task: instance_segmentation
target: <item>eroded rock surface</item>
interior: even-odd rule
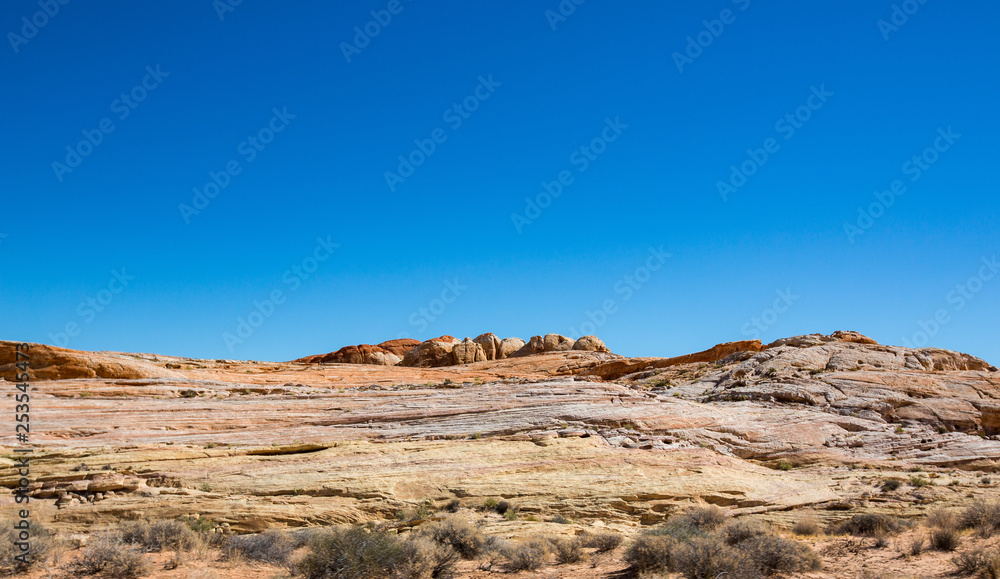
[[[882,346],[853,333],[793,338],[767,348],[756,342],[731,343],[683,357],[630,359],[599,351],[563,350],[489,360],[482,343],[498,344],[493,338],[460,341],[445,335],[421,357],[455,361],[455,349],[474,362],[438,367],[246,362],[120,355],[150,365],[153,378],[34,378],[32,434],[35,445],[30,492],[43,522],[72,531],[119,518],[165,518],[196,512],[237,529],[385,519],[424,500],[480,505],[487,497],[504,497],[525,513],[635,526],[654,523],[696,502],[723,505],[739,513],[784,513],[804,509],[841,513],[874,509],[906,515],[924,511],[932,499],[937,507],[1000,498],[995,487],[976,482],[981,474],[1000,471],[1000,372],[984,361],[951,351]],[[879,480],[920,468],[926,477],[945,477],[958,483],[878,491]],[[0,440],[6,447],[0,484],[14,489],[19,479],[8,450],[16,443],[9,431]],[[119,355],[69,352],[67,360],[100,359]]]

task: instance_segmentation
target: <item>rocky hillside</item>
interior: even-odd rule
[[[38,347],[33,361],[32,434],[35,448],[30,489],[40,518],[56,528],[79,530],[123,518],[199,514],[235,530],[392,519],[398,511],[429,504],[479,505],[493,497],[516,503],[523,518],[503,524],[509,533],[531,533],[533,519],[564,517],[582,526],[609,525],[628,533],[693,504],[717,504],[737,514],[755,513],[781,525],[808,514],[829,522],[861,512],[886,512],[913,517],[934,507],[1000,499],[1000,489],[982,478],[1000,470],[1000,371],[984,361],[957,352],[884,346],[853,332],[793,337],[766,345],[754,341],[723,344],[695,354],[671,358],[626,358],[555,336],[535,337],[515,349],[494,338],[378,344],[410,366],[318,360],[272,363],[65,351]],[[1,464],[12,467],[13,434],[6,433]],[[13,468],[5,468],[0,483],[13,489],[20,479]],[[887,491],[886,479],[920,479]]]
[[[550,352],[571,351],[610,352],[605,344],[595,336],[585,336],[575,340],[556,334],[532,337],[528,342],[516,337],[501,339],[492,333],[484,333],[473,339],[467,337],[463,340],[447,335],[421,342],[410,339],[391,340],[377,345],[364,344],[355,346],[347,346],[329,354],[309,356],[294,361],[303,363],[318,364],[345,363],[416,367],[441,367],[527,356]]]

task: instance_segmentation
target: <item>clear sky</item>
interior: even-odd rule
[[[0,9],[1,106],[0,337],[91,350],[137,351],[211,358],[280,360],[399,337],[597,333],[615,353],[677,356],[727,341],[854,329],[889,344],[927,345],[965,351],[1000,364],[1000,294],[998,204],[1000,3],[934,0],[767,3],[756,0],[479,2],[373,1],[339,3],[212,0],[128,3],[9,0]]]

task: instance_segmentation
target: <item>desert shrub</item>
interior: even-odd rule
[[[702,531],[710,531],[725,523],[728,517],[727,513],[722,509],[716,506],[708,506],[692,508],[672,518],[675,522],[686,524]]]
[[[382,532],[369,532],[359,526],[342,529],[331,529],[316,535],[310,543],[310,552],[300,562],[296,570],[307,579],[371,579],[389,577],[394,569],[401,563],[404,555],[403,550],[396,537]]]
[[[797,522],[791,529],[792,533],[802,536],[811,536],[819,534],[820,528],[815,518],[809,517],[804,517]]]
[[[140,545],[146,550],[152,552],[158,552],[163,550],[188,551],[196,547],[200,538],[186,523],[177,520],[147,522],[143,521],[129,522],[122,524],[119,529],[123,543]]]
[[[504,552],[507,570],[513,572],[528,570],[535,571],[544,566],[547,561],[550,550],[550,542],[544,538],[538,537],[533,537],[518,544],[508,547]]]
[[[771,575],[777,573],[785,573],[811,571],[819,569],[821,565],[819,557],[808,545],[773,535],[760,534],[744,540],[738,544],[739,549],[748,555],[758,569],[765,575]]]
[[[294,549],[292,542],[286,534],[275,531],[269,531],[261,534],[241,535],[228,537],[222,547],[222,559],[227,560],[244,558],[253,561],[282,565],[286,565]]]
[[[400,560],[394,571],[393,578],[404,579],[449,579],[455,575],[455,567],[459,559],[459,554],[455,549],[448,545],[441,544],[423,536],[413,536],[401,543]]]
[[[149,574],[149,567],[140,549],[135,545],[124,543],[120,535],[114,534],[105,534],[92,539],[84,549],[75,564],[76,571],[82,575],[95,575],[100,573],[106,576],[118,579],[134,579]]]
[[[513,509],[507,509],[503,514],[504,518],[509,521],[513,521],[517,519],[517,511]]]
[[[918,535],[912,539],[909,545],[909,554],[912,556],[919,556],[923,551],[925,540],[922,535]]]
[[[627,548],[624,555],[624,561],[629,564],[631,569],[640,573],[664,571],[671,569],[672,556],[679,543],[677,539],[668,535],[652,533],[644,533],[635,539]]]
[[[603,532],[601,533],[589,534],[584,537],[584,546],[590,548],[594,548],[600,553],[611,552],[620,546],[623,541],[623,537],[617,533],[609,532]]]
[[[309,528],[302,528],[291,530],[286,532],[286,536],[293,550],[307,546],[311,543],[313,539],[323,533],[323,529],[316,527]]]
[[[959,523],[962,528],[972,528],[976,529],[977,533],[984,537],[991,537],[1000,527],[1000,504],[996,503],[974,503],[962,511],[959,517]]]
[[[40,563],[48,559],[52,552],[55,542],[50,532],[37,523],[29,521],[27,532],[29,536],[28,545],[28,551],[21,551],[19,547],[15,546],[15,542],[21,542],[20,529],[15,529],[13,520],[8,519],[1,522],[3,530],[0,536],[0,576],[13,575],[27,572]],[[23,558],[26,562],[22,562],[16,558],[21,555],[28,555]]]
[[[504,559],[504,554],[509,547],[509,543],[504,539],[495,535],[486,535],[484,538],[480,557],[484,560],[479,565],[479,570],[489,571],[493,569],[500,561]]]
[[[455,499],[449,501],[444,508],[444,510],[450,513],[454,513],[458,512],[461,508],[461,504],[459,500]]]
[[[940,551],[955,551],[960,543],[960,538],[958,529],[953,526],[932,529],[930,533],[930,543],[933,548]]]
[[[989,551],[982,548],[976,548],[956,555],[952,560],[958,569],[959,575],[972,575],[986,579],[1000,579],[1000,552],[995,550]]]
[[[467,521],[456,517],[453,517],[442,521],[426,524],[420,527],[419,533],[438,543],[452,547],[465,559],[474,559],[482,552],[484,536],[482,532]]]
[[[830,530],[832,534],[859,536],[866,537],[881,537],[897,533],[901,530],[901,526],[897,519],[886,515],[880,514],[865,513],[854,516],[850,519],[832,527]]]
[[[507,511],[512,510],[516,510],[508,501],[504,500],[499,500],[494,506],[494,510],[499,514],[504,515]]]
[[[182,565],[184,561],[184,557],[183,553],[178,551],[173,554],[164,564],[164,570],[172,570],[176,569]]]
[[[939,509],[930,512],[925,521],[926,525],[931,528],[957,528],[959,525],[958,517],[954,511]]]
[[[761,576],[754,564],[743,550],[728,546],[719,537],[696,537],[679,545],[671,556],[670,570],[681,573],[686,579],[715,579],[721,576],[730,579],[753,579]]]
[[[727,545],[735,545],[756,537],[770,534],[769,529],[757,521],[744,520],[728,522],[721,530],[721,534]]]
[[[181,520],[193,531],[197,533],[207,533],[212,531],[216,526],[215,522],[208,518],[202,516],[196,517],[198,518],[188,516]]]
[[[903,481],[897,478],[891,478],[885,480],[880,488],[885,492],[890,491],[894,491],[898,489],[902,486]]]
[[[564,538],[558,539],[552,542],[552,547],[556,561],[560,564],[568,564],[580,562],[585,559],[585,553],[583,550],[584,545],[582,540],[578,537],[572,538]]]

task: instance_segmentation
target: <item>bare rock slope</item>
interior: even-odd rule
[[[265,363],[33,349],[32,441],[36,444],[30,487],[34,503],[50,525],[72,530],[115,519],[200,514],[236,529],[383,519],[422,503],[480,505],[488,498],[505,498],[537,518],[557,516],[627,528],[654,523],[691,504],[710,503],[783,521],[807,511],[829,519],[870,511],[914,515],[931,508],[999,498],[997,488],[977,482],[981,474],[1000,470],[1000,373],[986,362],[957,352],[884,346],[853,332],[790,338],[773,343],[733,342],[691,355],[672,358],[624,358],[604,351],[567,349],[559,338],[533,340],[543,351],[523,356],[498,356],[504,341],[488,335],[461,341],[449,336],[415,346],[421,358],[453,362],[457,346],[465,363],[418,366],[299,362]],[[954,484],[912,485],[888,492],[880,483],[917,468],[931,481],[945,477]],[[10,489],[20,484],[16,469],[6,468],[0,482]],[[16,445],[11,432],[0,439],[8,449]]]

